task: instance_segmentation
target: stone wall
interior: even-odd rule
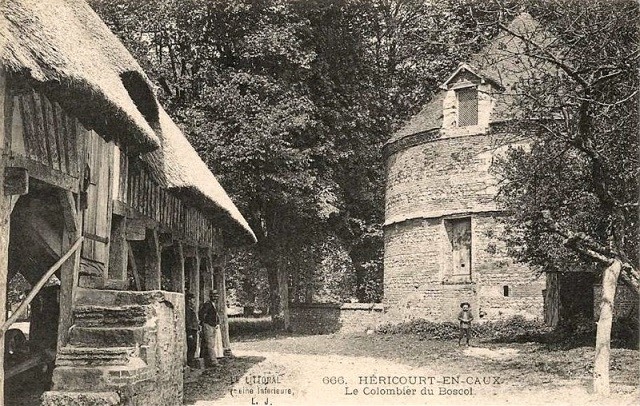
[[[105,404],[136,406],[171,406],[182,404],[183,390],[183,368],[185,360],[184,295],[178,293],[159,291],[148,291],[140,292],[85,289],[78,288],[74,311],[74,324],[70,331],[70,343],[58,352],[53,377],[53,391],[44,393],[43,405],[82,404],[83,396],[89,395],[110,402]]]
[[[507,255],[505,246],[499,239],[503,227],[498,220],[500,213],[495,201],[496,181],[489,171],[492,160],[504,148],[496,148],[504,142],[504,136],[499,134],[465,135],[442,134],[440,138],[435,139],[394,152],[387,158],[387,175],[385,209],[384,303],[389,306],[390,321],[423,318],[434,321],[455,321],[460,302],[469,301],[477,320],[494,320],[519,315],[530,318],[543,318],[543,292],[546,280],[525,267],[516,263]],[[446,226],[446,222],[469,217],[471,224],[471,264],[470,279],[449,278],[452,260],[451,243]]]
[[[444,280],[444,261],[450,260],[444,249],[446,236],[442,218],[430,219],[416,219],[389,226],[385,230],[385,254],[384,303],[389,306],[390,319],[399,321],[420,318],[436,321],[455,321],[460,302],[466,301],[470,302],[477,320],[494,320],[519,315],[529,318],[543,317],[543,290],[545,286],[545,279],[525,267],[515,263],[507,254],[503,243],[497,238],[501,233],[502,226],[492,213],[471,214],[472,238],[471,282],[449,283]]]
[[[488,211],[497,210],[494,198],[496,191],[496,181],[488,172],[496,148],[502,141],[502,137],[495,135],[476,135],[472,136],[441,138],[405,149],[391,155],[387,160],[385,210],[385,225],[415,218],[433,218],[454,213]]]
[[[384,313],[384,308],[381,304],[367,303],[347,303],[343,304],[321,303],[308,304],[300,303],[295,303],[290,305],[290,312],[291,328],[294,333],[309,334],[354,333],[360,333],[375,328],[382,320]]]

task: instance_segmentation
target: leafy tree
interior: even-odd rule
[[[339,275],[343,270],[341,257],[345,249],[356,272],[356,294],[362,302],[381,299],[382,261],[383,179],[382,146],[399,123],[427,101],[444,76],[496,28],[479,24],[471,16],[482,19],[484,14],[473,1],[444,0],[435,4],[420,0],[310,0],[306,1],[264,0],[213,1],[201,0],[154,0],[135,2],[120,0],[91,0],[94,7],[140,61],[160,89],[160,95],[173,118],[184,125],[188,138],[241,208],[259,239],[250,256],[240,256],[267,272],[271,294],[271,314],[280,325],[287,325],[288,285],[319,281],[316,271],[332,264]]]
[[[638,3],[630,1],[618,1],[613,7],[610,1],[567,1],[531,2],[526,9],[540,22],[539,28],[526,33],[516,32],[500,22],[496,23],[500,29],[521,39],[525,45],[520,54],[522,65],[531,68],[525,61],[537,61],[538,69],[511,89],[516,101],[517,120],[508,128],[516,137],[529,139],[527,147],[513,148],[495,167],[503,178],[500,194],[501,201],[509,211],[511,227],[507,239],[514,255],[549,272],[588,271],[602,276],[603,295],[597,331],[594,387],[597,393],[609,393],[609,351],[613,303],[618,277],[637,295],[639,290],[637,265],[638,257],[638,175],[640,171],[638,160],[638,90]],[[501,8],[504,19],[522,10]]]

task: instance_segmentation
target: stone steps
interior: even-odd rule
[[[65,346],[57,352],[56,366],[125,366],[130,364],[132,358],[137,357],[136,351],[136,347],[89,347]]]
[[[147,323],[149,308],[144,305],[103,306],[91,305],[82,305],[74,307],[73,314],[75,327],[120,327],[143,326]]]
[[[104,327],[88,327],[75,325],[70,331],[69,342],[72,346],[79,347],[134,347],[139,344],[144,342],[149,328],[144,326]]]
[[[92,391],[102,392],[116,390],[125,386],[148,380],[153,377],[153,371],[140,359],[132,358],[128,365],[106,366],[56,366],[52,378],[54,391],[76,392],[92,393]]]

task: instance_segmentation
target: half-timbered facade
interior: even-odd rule
[[[240,213],[182,133],[158,103],[151,84],[134,59],[83,0],[18,0],[5,3],[0,18],[0,184],[0,320],[4,337],[24,308],[36,297],[42,312],[32,312],[30,339],[38,338],[34,357],[55,359],[52,390],[43,396],[44,404],[105,404],[173,405],[181,403],[183,366],[185,362],[184,292],[193,292],[201,303],[208,289],[217,288],[220,293],[220,309],[225,309],[224,240],[231,234],[234,241],[253,242],[256,238]],[[6,320],[6,283],[19,272],[33,288],[19,309]],[[226,315],[222,312],[224,349],[230,351]],[[42,294],[53,278],[59,281],[59,291],[51,295]],[[7,380],[26,367],[20,364],[6,370]]]

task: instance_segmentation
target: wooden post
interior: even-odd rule
[[[190,271],[190,292],[195,296],[195,300],[197,309],[199,309],[202,303],[201,300],[203,299],[200,295],[200,257],[197,248],[194,253],[194,256],[191,262],[192,265]]]
[[[202,252],[203,261],[205,261],[204,272],[202,272],[202,285],[201,289],[206,299],[208,299],[210,290],[214,289],[213,276],[214,271],[211,252],[209,249],[205,249],[203,253]]]
[[[200,298],[200,287],[199,289],[200,281],[199,275],[200,263],[200,257],[197,248],[191,247],[187,247],[184,249],[185,255],[189,255],[188,268],[184,271],[189,273],[189,283],[188,292],[194,295],[196,307],[195,309],[197,313],[201,307]],[[200,354],[201,350],[201,340],[198,338],[196,348],[196,354]]]
[[[115,215],[113,215],[112,220],[109,251],[109,264],[107,276],[108,280],[123,282],[127,282],[127,267],[128,259],[126,233],[126,217]],[[126,286],[120,286],[120,288],[126,288]]]
[[[59,306],[60,310],[57,345],[58,351],[68,343],[69,331],[72,325],[74,298],[75,288],[78,284],[80,262],[81,256],[81,249],[79,249],[60,268],[61,281]],[[63,234],[62,247],[62,252],[67,251],[71,246],[81,235],[80,217],[76,201],[72,192],[68,191],[59,191],[59,198],[63,211],[64,222],[65,226]]]
[[[183,293],[185,292],[185,260],[184,255],[183,246],[181,241],[176,241],[172,248],[174,251],[174,263],[173,261],[171,272],[172,290],[176,292]]]
[[[0,325],[4,324],[6,317],[6,304],[7,296],[6,296],[8,280],[8,255],[11,207],[11,196],[4,195],[3,188],[0,191]],[[0,405],[4,405],[4,368],[0,368]],[[0,366],[4,365],[4,333],[0,332]],[[0,173],[2,173],[2,182],[4,186],[4,169],[6,165],[6,155],[0,155]],[[2,93],[0,97],[5,97]]]
[[[10,234],[11,195],[7,196],[4,192],[5,178],[5,168],[7,165],[8,150],[10,147],[12,120],[12,94],[7,88],[6,76],[3,66],[0,66],[0,117],[3,117],[0,121],[0,207],[0,325],[4,324],[6,317],[6,309],[8,277],[8,251]],[[0,332],[0,367],[0,400],[0,405],[4,405],[4,333]]]
[[[233,356],[230,344],[229,327],[227,311],[226,294],[226,285],[224,268],[226,264],[226,255],[222,254],[219,259],[215,268],[217,272],[217,278],[215,278],[216,284],[216,288],[218,292],[218,301],[217,305],[220,319],[220,323],[224,353],[225,357],[233,357]]]
[[[146,250],[145,261],[144,290],[159,290],[161,287],[161,252],[157,229],[147,229],[146,234],[146,241],[147,245]]]

